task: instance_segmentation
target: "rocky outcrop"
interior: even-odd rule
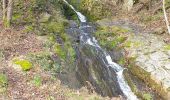
[[[160,35],[153,34],[146,32],[142,31],[142,27],[141,27],[130,22],[121,20],[122,21],[100,20],[102,21],[98,21],[98,24],[102,26],[118,26],[123,28],[127,28],[131,31],[129,33],[125,34],[123,34],[127,36],[127,40],[125,42],[122,47],[126,52],[124,53],[128,61],[128,63],[127,67],[131,73],[141,79],[149,86],[159,94],[166,100],[169,100],[170,96],[170,45],[165,43]]]
[[[141,78],[147,83],[154,89],[159,93],[166,99],[170,98],[170,94],[169,96],[170,90],[169,92],[170,84],[170,61],[169,57],[170,57],[169,51],[170,53],[169,47],[170,46],[166,44],[154,35],[152,34],[141,34],[137,35],[134,35],[130,36],[128,40],[130,44],[130,47],[125,49],[130,53],[126,56],[135,58],[132,64],[137,66],[131,66],[130,68],[135,74]],[[137,70],[142,70],[137,72],[139,72],[140,73],[136,73]]]

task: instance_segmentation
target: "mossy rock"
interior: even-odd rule
[[[20,67],[21,67],[23,71],[27,71],[31,69],[33,65],[32,64],[31,62],[27,60],[22,60],[16,59],[13,61],[16,65],[20,65]]]

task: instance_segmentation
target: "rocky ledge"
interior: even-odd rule
[[[106,20],[97,21],[100,26],[118,26],[129,30],[131,31],[126,34],[123,34],[127,36],[127,40],[123,43],[126,44],[123,46],[124,52],[125,55],[128,60],[128,64],[127,67],[132,73],[134,75],[141,79],[148,85],[153,89],[157,91],[164,99],[169,100],[168,98],[170,98],[170,45],[165,43],[161,37],[160,35],[153,34],[151,34],[155,32],[144,32],[141,27],[132,23],[125,21],[116,21]]]
[[[132,63],[137,66],[130,66],[132,71],[132,73],[134,73],[141,78],[164,97],[166,98],[170,98],[170,50],[169,46],[159,39],[159,37],[153,34],[151,34],[145,33],[147,34],[143,34],[133,35],[129,36],[127,41],[129,42],[130,46],[125,48],[126,51],[128,51],[128,53],[127,57],[132,58],[132,57],[135,58],[131,63]]]

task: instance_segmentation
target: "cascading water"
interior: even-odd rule
[[[92,27],[86,24],[87,20],[86,22],[86,17],[79,12],[71,5],[65,0],[63,0],[64,2],[74,10],[78,17],[81,23],[80,27],[79,27],[81,31],[80,38],[80,42],[83,44],[87,44],[91,46],[95,47],[96,51],[100,51],[100,54],[101,52],[103,56],[102,56],[103,58],[102,59],[106,67],[110,67],[116,72],[117,76],[117,80],[121,90],[125,96],[126,96],[127,100],[138,100],[137,98],[131,90],[127,83],[126,82],[123,75],[124,68],[123,68],[114,62],[112,61],[111,57],[106,51],[102,49],[95,38],[90,35],[90,34],[85,31],[87,28]]]

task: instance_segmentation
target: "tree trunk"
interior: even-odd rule
[[[163,9],[165,20],[168,31],[169,35],[170,33],[170,28],[169,23],[166,12],[165,5],[165,0],[161,1],[163,2]]]
[[[7,27],[10,27],[11,22],[12,18],[13,8],[14,1],[13,0],[9,0],[8,2],[7,13]]]
[[[134,2],[133,0],[124,0],[124,4],[123,7],[124,5],[124,10],[130,11],[132,9]]]
[[[7,4],[7,0],[3,0],[2,2],[3,12],[3,21],[7,20],[6,19],[6,10]]]

